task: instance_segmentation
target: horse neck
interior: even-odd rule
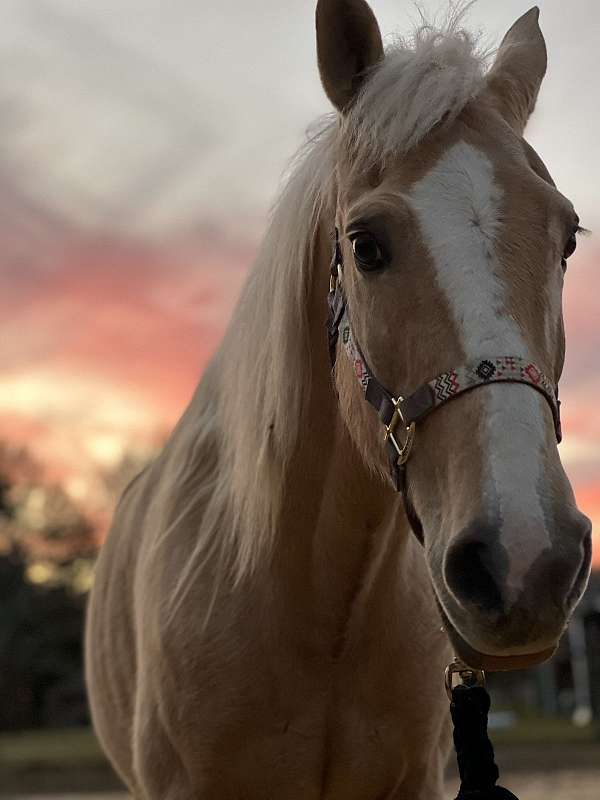
[[[397,494],[378,476],[369,471],[352,440],[340,413],[332,377],[327,343],[326,314],[331,252],[331,233],[327,222],[321,222],[315,242],[313,278],[309,295],[310,339],[308,346],[312,356],[311,388],[305,425],[288,471],[274,562],[275,568],[285,575],[286,586],[294,583],[299,593],[307,590],[307,575],[311,575],[310,588],[314,599],[328,608],[338,608],[343,618],[346,605],[356,594],[357,586],[364,584],[367,572],[376,570],[378,561],[394,539],[401,543],[408,538],[405,520]]]

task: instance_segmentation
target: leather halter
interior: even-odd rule
[[[338,341],[340,337],[363,389],[365,398],[375,409],[385,428],[384,441],[389,459],[391,478],[395,490],[403,494],[406,508],[410,510],[406,501],[406,466],[414,444],[417,424],[442,405],[467,391],[496,382],[508,382],[525,384],[540,392],[546,399],[552,411],[557,441],[561,442],[560,402],[558,398],[558,388],[533,362],[518,356],[493,356],[482,358],[478,362],[454,368],[421,385],[415,392],[405,397],[402,393],[394,395],[373,374],[353,334],[342,284],[343,260],[338,233],[336,228],[336,244],[331,266],[330,292],[328,297],[329,313],[328,329],[330,357],[333,369],[336,361]]]

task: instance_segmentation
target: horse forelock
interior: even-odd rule
[[[342,130],[348,149],[363,168],[385,164],[388,158],[406,154],[422,142],[434,128],[451,125],[468,103],[476,97],[485,85],[485,71],[491,52],[480,46],[479,37],[463,28],[462,23],[467,7],[463,7],[453,13],[438,27],[425,21],[407,38],[399,38],[387,48],[384,60],[373,69],[354,104],[342,123]]]

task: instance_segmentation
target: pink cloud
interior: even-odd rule
[[[158,250],[131,243],[75,240],[43,265],[23,275],[19,270],[0,298],[4,332],[0,347],[5,376],[13,388],[31,384],[37,404],[0,410],[0,435],[29,443],[56,473],[77,470],[90,455],[90,442],[104,443],[107,435],[150,439],[173,425],[185,407],[206,364],[219,343],[253,254],[252,247],[232,248],[212,235],[202,235],[194,241]],[[563,456],[584,511],[600,524],[600,442],[600,416],[597,412],[600,383],[597,354],[600,350],[600,317],[595,282],[598,251],[588,243],[570,266],[565,291],[565,309],[568,355],[562,390],[565,436]],[[64,414],[51,413],[48,402],[60,379],[65,384]],[[112,422],[96,418],[94,398],[114,400]],[[136,407],[141,425],[126,422]],[[600,546],[595,561],[600,567]]]

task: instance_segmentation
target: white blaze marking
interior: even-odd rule
[[[482,152],[462,141],[451,148],[427,175],[413,187],[410,197],[435,266],[437,282],[444,294],[460,335],[466,359],[470,362],[489,356],[513,356],[531,357],[518,325],[509,315],[506,288],[500,277],[502,268],[494,253],[494,240],[499,231],[498,219],[502,193],[495,184],[493,166]],[[482,446],[484,465],[483,505],[487,496],[499,506],[490,510],[500,515],[501,541],[509,555],[508,600],[516,599],[524,584],[524,577],[531,565],[550,544],[539,496],[540,464],[547,435],[544,420],[546,400],[526,385],[492,385],[478,389],[485,411]]]

